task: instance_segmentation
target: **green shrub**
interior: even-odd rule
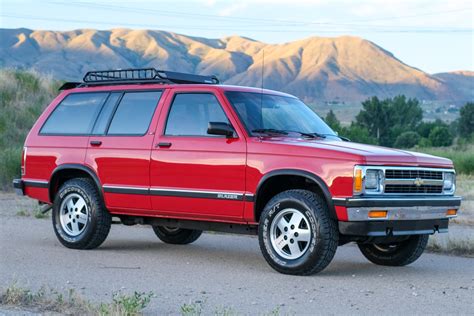
[[[411,131],[407,131],[402,133],[397,137],[395,142],[394,147],[399,148],[411,148],[418,144],[420,139],[420,135],[416,132]]]
[[[418,144],[419,147],[428,148],[428,147],[432,147],[431,141],[427,138],[422,137],[419,141]]]
[[[453,137],[448,128],[449,127],[442,126],[438,126],[434,128],[433,128],[430,133],[429,135],[429,139],[433,147],[438,147],[448,146],[452,145],[453,141]]]
[[[42,111],[58,93],[59,82],[43,77],[34,72],[28,71],[19,71],[4,69],[0,71],[0,189],[11,188],[11,182],[14,177],[18,177],[20,173],[20,163],[22,147],[27,134]]]
[[[12,179],[20,177],[21,169],[20,171],[21,165],[21,158],[22,148],[8,148],[0,152],[0,189],[7,189],[11,188]]]

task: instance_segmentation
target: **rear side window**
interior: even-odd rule
[[[88,135],[91,131],[93,125],[99,111],[108,94],[109,93],[77,93],[68,95],[54,110],[45,123],[42,128],[40,134],[57,134],[61,135],[65,134],[82,135]]]
[[[107,135],[144,135],[148,129],[157,105],[162,94],[162,91],[152,91],[148,92],[131,92],[125,93],[118,106],[112,120]]]
[[[205,93],[184,93],[176,95],[171,106],[166,126],[165,135],[182,136],[215,136],[207,134],[208,122],[221,122],[230,123],[217,99],[213,94]]]

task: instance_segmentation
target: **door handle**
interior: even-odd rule
[[[90,144],[93,146],[99,146],[103,143],[102,142],[97,140],[94,140],[90,141]]]
[[[172,143],[168,142],[162,142],[158,143],[155,147],[163,148],[167,148],[171,147]]]

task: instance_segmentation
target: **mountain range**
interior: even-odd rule
[[[374,95],[383,98],[403,94],[423,100],[443,101],[458,103],[474,100],[474,72],[469,71],[429,74],[402,62],[391,53],[372,42],[358,37],[346,36],[332,38],[322,37],[312,37],[283,44],[269,44],[239,36],[232,36],[219,39],[211,39],[189,36],[163,31],[120,29],[104,30],[82,29],[61,32],[24,29],[0,29],[0,67],[31,69],[64,80],[80,80],[85,72],[94,70],[155,67],[159,69],[204,74],[216,74],[223,83],[261,87],[263,74],[263,87],[288,92],[308,101],[359,101]]]

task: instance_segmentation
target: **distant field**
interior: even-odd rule
[[[354,122],[356,116],[362,108],[361,102],[351,102],[337,103],[309,103],[310,107],[321,117],[325,117],[328,112],[332,109],[343,126],[348,126],[353,120]],[[434,101],[420,101],[420,104],[423,110],[423,121],[434,121],[437,119],[448,122],[452,121],[459,117],[459,110],[458,106],[453,105],[448,102]]]
[[[428,154],[447,158],[452,160],[454,164],[457,174],[467,174],[474,175],[474,145],[470,145],[460,146],[443,147],[435,148],[431,147],[427,148],[422,148],[422,147],[411,149],[411,150]]]

